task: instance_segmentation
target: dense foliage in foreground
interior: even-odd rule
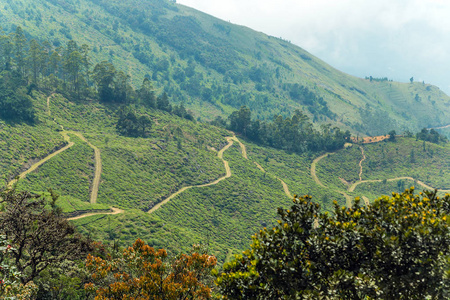
[[[157,250],[145,244],[142,240],[138,239],[132,246],[124,249],[122,255],[114,259],[110,257],[105,259],[88,255],[86,265],[90,273],[93,281],[85,285],[85,289],[96,293],[96,299],[197,299],[211,299],[211,289],[206,283],[212,283],[211,276],[211,271],[215,266],[217,262],[215,257],[202,252],[200,247],[194,247],[190,254],[181,254],[174,258],[170,258],[164,249]]]
[[[279,209],[278,225],[272,229],[264,229],[254,236],[251,248],[223,266],[223,271],[214,270],[216,259],[197,246],[188,254],[180,254],[170,257],[164,249],[156,250],[139,239],[121,252],[98,243],[86,244],[55,208],[56,195],[51,193],[48,201],[25,192],[18,193],[13,190],[2,191],[2,197],[5,209],[0,218],[0,297],[21,293],[30,299],[46,297],[62,299],[111,299],[208,299],[212,297],[211,269],[217,278],[216,283],[224,299],[441,299],[449,296],[450,230],[448,216],[450,209],[450,195],[440,198],[433,192],[424,191],[417,195],[412,188],[402,193],[393,193],[392,197],[382,196],[369,206],[361,206],[358,198],[352,208],[335,206],[334,214],[321,213],[319,205],[312,202],[310,196],[294,197],[294,205],[288,210]],[[82,252],[89,253],[84,264],[79,264]],[[10,218],[16,211],[23,211],[23,217]],[[68,251],[55,251],[60,246]]]
[[[224,266],[224,271],[217,276],[217,283],[226,299],[296,299],[301,298],[316,299],[405,299],[448,298],[449,286],[450,231],[448,216],[450,208],[450,194],[441,199],[436,196],[436,192],[424,192],[417,196],[412,188],[400,194],[393,192],[392,197],[382,196],[369,206],[361,206],[357,199],[353,208],[335,206],[334,215],[320,213],[319,205],[311,202],[311,198],[307,196],[294,199],[294,205],[288,210],[279,209],[279,225],[272,229],[264,229],[254,236],[251,248]]]

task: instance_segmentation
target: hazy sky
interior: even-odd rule
[[[417,80],[436,85],[450,95],[450,1],[444,0],[278,0],[179,0],[176,2],[192,7],[233,23],[247,26],[253,29],[288,40],[315,55],[339,70],[361,77],[367,76],[384,77],[407,83],[412,75]]]

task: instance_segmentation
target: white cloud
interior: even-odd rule
[[[178,2],[195,8],[236,24],[241,24],[262,32],[289,40],[341,70],[359,76],[371,75],[378,76],[387,76],[396,80],[408,81],[411,76],[420,77],[426,81],[437,85],[449,92],[450,81],[446,75],[450,67],[450,1],[440,0],[379,0],[375,1],[355,0],[278,0],[243,0],[178,0]]]

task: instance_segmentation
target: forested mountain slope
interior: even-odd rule
[[[435,127],[446,125],[450,116],[449,97],[434,86],[420,82],[399,83],[377,78],[360,79],[340,72],[289,42],[228,23],[187,7],[162,0],[128,0],[124,1],[112,0],[45,0],[39,1],[21,0],[2,3],[0,14],[0,24],[6,32],[13,31],[19,24],[29,36],[49,41],[56,47],[61,46],[71,39],[91,46],[95,63],[107,59],[131,77],[133,84],[138,87],[146,75],[160,91],[165,90],[176,103],[182,103],[203,120],[210,120],[219,115],[225,117],[242,105],[247,105],[258,119],[270,118],[275,114],[290,116],[296,108],[306,112],[316,124],[331,123],[355,133],[376,135],[387,133],[390,129],[416,131],[424,127]]]
[[[204,243],[222,262],[247,246],[249,236],[262,227],[269,227],[274,223],[276,207],[287,207],[294,194],[309,194],[322,204],[323,209],[330,210],[334,199],[340,205],[352,206],[354,196],[362,196],[366,202],[382,193],[414,184],[419,188],[438,188],[442,194],[450,189],[447,175],[450,146],[433,131],[424,129],[417,137],[392,137],[375,144],[351,144],[349,128],[355,133],[385,133],[389,130],[438,126],[448,120],[447,97],[434,87],[420,83],[401,84],[377,79],[358,79],[338,72],[297,47],[287,42],[226,23],[185,7],[162,1],[54,1],[9,1],[2,6],[0,22],[7,32],[0,34],[0,180],[20,190],[44,193],[50,188],[61,196],[57,203],[82,232],[98,240],[131,242],[138,236],[147,240],[150,245],[176,251],[188,249],[193,243]],[[213,124],[198,121],[186,107],[190,108],[200,120],[214,119]],[[260,121],[274,114],[281,114],[272,120]],[[339,125],[340,130],[324,123]],[[215,116],[229,117],[226,121]]]
[[[354,145],[329,154],[308,152],[297,154],[255,144],[239,136],[235,139],[232,132],[203,123],[194,122],[160,110],[140,106],[134,108],[136,113],[148,116],[153,124],[145,137],[130,137],[120,134],[116,127],[118,105],[92,101],[73,101],[57,93],[49,95],[34,91],[31,98],[39,121],[32,125],[24,123],[12,124],[0,122],[2,138],[0,144],[2,177],[9,181],[13,175],[29,169],[31,165],[66,145],[70,147],[45,162],[18,182],[17,189],[43,193],[48,188],[61,195],[58,204],[72,219],[81,232],[101,241],[128,243],[139,236],[153,246],[166,248],[174,252],[188,249],[194,243],[208,244],[210,250],[221,262],[248,246],[250,235],[262,227],[270,227],[275,222],[276,207],[288,207],[293,194],[310,194],[327,210],[331,210],[333,199],[341,205],[352,205],[352,197],[360,196],[370,201],[380,194],[402,189],[414,184],[418,190],[426,185],[448,191],[450,187],[447,174],[450,144],[436,144],[408,138],[371,144]],[[92,202],[93,181],[98,164],[93,147],[99,149],[101,156],[101,176],[96,203]],[[171,199],[156,210],[148,210],[169,198]],[[115,208],[111,215],[110,207]]]

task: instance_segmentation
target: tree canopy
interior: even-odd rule
[[[34,195],[28,192],[18,192],[14,189],[7,189],[0,192],[0,201],[4,203],[5,207],[5,211],[0,214],[0,235],[4,235],[6,240],[10,242],[12,246],[9,251],[9,258],[18,272],[18,276],[23,284],[30,282],[35,278],[44,270],[50,266],[58,265],[68,258],[73,259],[78,259],[85,255],[90,248],[87,240],[80,235],[76,233],[74,226],[67,221],[63,216],[60,209],[55,204],[57,196],[52,193],[52,199],[47,201],[46,197],[38,195]],[[1,256],[2,260],[8,258]]]
[[[312,202],[309,196],[295,197],[293,206],[286,210],[280,208],[278,224],[272,229],[263,229],[253,237],[252,248],[225,265],[223,272],[217,275],[216,281],[225,299],[409,299],[443,299],[449,296],[449,286],[450,232],[448,216],[450,208],[450,194],[440,199],[435,192],[422,192],[417,195],[412,188],[402,193],[393,193],[391,197],[383,195],[368,206],[362,206],[357,197],[352,208],[339,207],[335,201],[334,214],[322,213],[318,204]]]
[[[86,266],[91,275],[92,281],[85,285],[85,289],[96,293],[96,299],[148,299],[161,300],[166,299],[170,300],[183,299],[211,299],[211,289],[208,285],[208,278],[217,261],[215,257],[202,252],[199,247],[195,247],[190,254],[181,254],[174,258],[170,258],[164,249],[157,250],[147,245],[138,238],[133,245],[125,249],[120,257],[114,259],[110,257],[105,259],[89,255],[86,261]]]
[[[430,142],[438,144],[439,142],[445,143],[448,141],[446,137],[444,135],[440,135],[435,129],[431,129],[429,130],[425,128],[424,127],[421,131],[416,134],[416,139]]]
[[[275,115],[272,122],[267,122],[259,120],[252,120],[251,111],[246,106],[242,106],[239,111],[234,111],[228,118],[229,123],[228,128],[229,129],[242,134],[248,138],[263,145],[294,152],[298,153],[324,151],[333,151],[342,148],[346,142],[350,137],[350,131],[343,132],[339,128],[328,125],[323,125],[320,131],[315,130],[310,122],[307,115],[298,110],[295,111],[293,116],[284,118],[280,116]],[[219,126],[224,123],[220,119],[216,119],[211,123]]]
[[[130,85],[130,76],[119,70],[110,62],[104,60],[92,67],[89,45],[84,44],[79,46],[76,41],[70,39],[65,46],[54,47],[47,41],[27,40],[19,25],[14,33],[4,36],[0,30],[0,118],[12,122],[25,122],[32,123],[37,120],[32,101],[32,89],[48,92],[56,91],[75,100],[90,99],[97,99],[103,103],[115,103],[125,105],[140,105],[169,112],[189,120],[194,120],[192,112],[186,110],[183,104],[172,107],[167,93],[163,92],[159,97],[155,96],[152,82],[145,76],[141,88],[136,90]],[[124,124],[124,120],[119,119],[117,126],[120,133],[132,136],[145,136],[145,131],[150,128],[150,124],[145,118],[141,118],[139,124],[135,122]],[[118,115],[122,116],[119,111]]]

